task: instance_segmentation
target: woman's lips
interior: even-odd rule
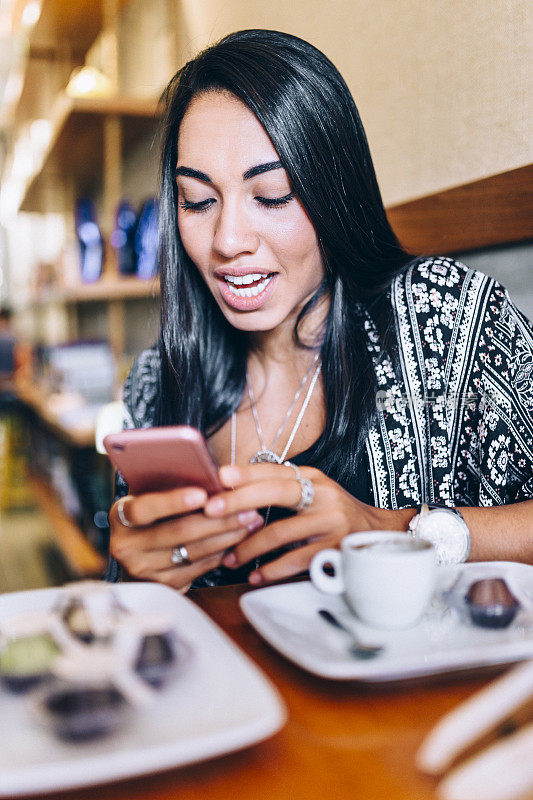
[[[264,290],[255,296],[249,297],[241,297],[234,293],[229,285],[224,278],[218,278],[221,294],[225,302],[234,309],[241,311],[254,311],[262,307],[272,294],[277,277],[277,273],[270,275],[270,279]],[[237,288],[247,288],[240,286]]]

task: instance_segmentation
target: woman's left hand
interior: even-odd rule
[[[390,530],[405,530],[413,512],[408,509],[397,511],[372,507],[356,499],[334,481],[313,467],[299,467],[301,477],[312,481],[314,492],[313,501],[307,508],[290,517],[270,524],[248,537],[226,555],[222,564],[233,568],[247,563],[257,557],[295,542],[301,542],[301,546],[286,553],[250,574],[249,581],[256,585],[285,578],[305,571],[316,553],[325,548],[339,546],[343,537],[352,532],[383,529]],[[224,466],[220,470],[221,482],[229,491],[211,497],[204,507],[204,513],[211,517],[221,517],[272,505],[294,510],[301,498],[302,488],[296,477],[295,470],[284,465],[264,463],[241,467]]]

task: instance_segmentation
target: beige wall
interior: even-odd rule
[[[176,0],[179,29],[178,51],[182,60],[227,32],[249,27],[265,27],[293,33],[307,39],[324,51],[341,70],[355,96],[368,136],[385,202],[393,204],[523,165],[532,161],[531,106],[527,96],[527,72],[533,38],[528,0],[328,0]]]
[[[123,92],[137,96],[157,96],[167,83],[170,75],[179,67],[179,59],[175,46],[175,7],[174,0],[130,0],[126,4],[120,19],[119,30],[119,81]]]

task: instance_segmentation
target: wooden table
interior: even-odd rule
[[[268,646],[246,622],[238,606],[238,598],[249,586],[194,590],[190,595],[255,661],[277,687],[288,708],[288,722],[280,732],[268,740],[245,750],[194,766],[108,785],[48,796],[47,800],[178,800],[360,800],[435,800],[436,781],[418,773],[414,766],[414,756],[421,742],[438,718],[485,683],[488,678],[473,677],[437,682],[429,685],[371,688],[347,682],[334,682],[313,677],[287,661]]]

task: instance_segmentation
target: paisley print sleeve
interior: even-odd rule
[[[516,502],[533,498],[533,329],[531,324],[517,308],[503,287],[495,282],[486,305],[470,378],[470,391],[475,401],[466,409],[462,422],[460,445],[464,461],[465,479],[475,477],[480,487],[476,505],[486,506]]]
[[[374,502],[379,507],[402,508],[426,501],[459,506],[484,506],[506,504],[533,497],[533,334],[531,324],[518,310],[503,287],[488,276],[447,256],[420,258],[393,282],[391,296],[395,315],[399,352],[399,373],[376,366],[379,387],[376,420],[369,433],[367,444]]]
[[[124,423],[124,428],[138,428],[151,427],[154,423],[159,379],[160,363],[158,351],[155,347],[144,351],[136,358],[124,386],[124,403],[126,410],[126,417]]]

